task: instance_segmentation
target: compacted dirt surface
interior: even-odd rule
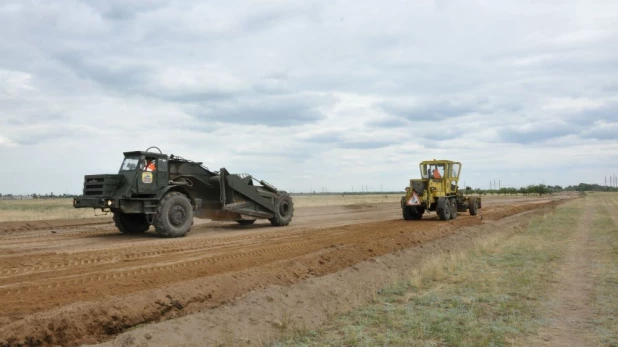
[[[434,213],[424,216],[422,221],[403,221],[398,203],[296,208],[292,225],[275,229],[266,221],[249,226],[240,226],[233,223],[198,221],[186,238],[160,239],[152,231],[140,236],[121,235],[107,219],[91,219],[79,221],[60,221],[0,223],[0,345],[73,345],[105,341],[130,328],[147,323],[156,322],[226,305],[249,293],[277,286],[287,286],[347,269],[367,260],[431,243],[454,234],[464,228],[553,205],[568,196],[555,196],[548,198],[486,198],[479,217],[461,213],[455,221],[439,221]],[[320,304],[320,297],[314,298],[316,306]]]

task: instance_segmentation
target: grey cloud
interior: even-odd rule
[[[499,132],[499,140],[502,142],[514,143],[527,145],[537,143],[541,143],[553,139],[573,134],[574,130],[573,127],[569,126],[552,127],[551,125],[539,124],[538,128],[528,131],[512,129],[506,129]]]
[[[134,90],[144,86],[148,81],[154,70],[143,65],[128,63],[101,62],[87,57],[79,52],[64,52],[66,53],[56,55],[55,59],[63,64],[72,71],[80,78],[92,80],[104,86],[116,89],[129,90]]]
[[[100,13],[104,18],[112,20],[124,21],[134,19],[137,15],[162,8],[166,2],[161,0],[151,0],[147,1],[133,0],[109,0],[107,1],[97,1],[87,2],[88,5],[91,6]]]
[[[367,125],[373,128],[400,128],[404,127],[409,126],[409,122],[404,118],[388,117],[390,118],[384,118],[376,120],[372,120],[367,123]]]
[[[312,136],[305,139],[305,142],[316,144],[328,145],[328,146],[346,149],[374,149],[386,147],[396,143],[395,141],[372,139],[368,139],[362,138],[358,139],[354,139],[355,135],[357,137],[359,136],[351,133],[347,137],[345,132],[334,132],[326,131]]]
[[[388,114],[404,118],[413,121],[429,121],[444,120],[459,117],[470,113],[482,111],[484,103],[480,102],[459,102],[446,100],[442,102],[436,102],[413,104],[395,101],[389,101],[381,103],[379,107]]]
[[[237,99],[220,102],[205,103],[195,107],[187,109],[187,113],[193,116],[202,122],[208,122],[212,121],[225,123],[255,125],[265,125],[277,127],[294,126],[313,123],[326,118],[320,108],[331,106],[335,101],[334,97],[326,96],[295,95],[291,96],[260,97]]]
[[[318,134],[313,135],[304,139],[306,142],[322,144],[335,144],[343,140],[343,134],[340,132],[333,132],[326,130]]]
[[[615,141],[618,137],[618,126],[611,127],[603,128],[599,127],[595,128],[582,132],[581,135],[583,138],[601,140],[606,140]]]
[[[389,141],[377,141],[368,140],[364,141],[358,141],[340,142],[338,145],[339,148],[350,149],[376,149],[386,147],[394,144],[397,142]]]

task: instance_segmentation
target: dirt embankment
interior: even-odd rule
[[[396,204],[377,204],[354,207],[305,208],[298,211],[294,226],[286,228],[269,228],[264,223],[248,227],[217,223],[203,223],[184,239],[159,239],[150,234],[142,236],[119,235],[110,225],[96,225],[8,230],[0,234],[0,325],[0,335],[6,343],[55,344],[70,345],[100,341],[135,325],[166,319],[223,305],[249,292],[275,285],[287,286],[310,278],[333,273],[375,257],[418,246],[456,234],[460,228],[482,224],[481,218],[460,214],[457,220],[446,222],[438,221],[434,215],[417,222],[402,221]],[[513,206],[484,205],[482,218],[495,219],[548,205],[556,202],[527,201]]]

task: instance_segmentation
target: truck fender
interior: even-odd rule
[[[174,191],[180,192],[188,197],[195,209],[201,207],[201,199],[197,199],[192,195],[190,190],[187,189],[183,186],[170,185],[163,188],[157,193],[156,198],[159,202],[163,197],[163,196],[169,192]]]

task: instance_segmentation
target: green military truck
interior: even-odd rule
[[[224,167],[217,171],[212,171],[196,162],[177,156],[164,154],[156,147],[151,147],[144,151],[124,152],[124,160],[117,174],[85,175],[84,180],[83,194],[73,200],[74,208],[92,208],[113,213],[113,219],[120,232],[129,234],[144,233],[152,224],[157,234],[166,237],[182,237],[192,228],[193,217],[235,221],[242,225],[253,224],[256,219],[268,219],[273,226],[285,226],[291,222],[294,210],[293,201],[290,195],[263,181],[259,181],[247,174],[230,174]]]

